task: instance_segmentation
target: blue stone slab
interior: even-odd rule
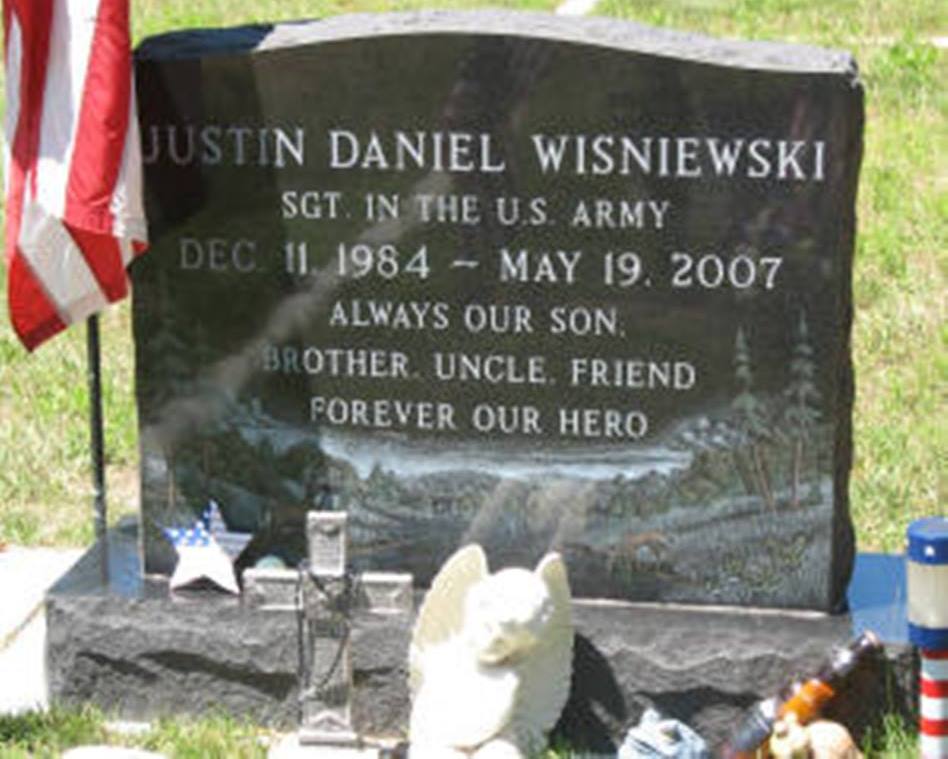
[[[859,553],[856,558],[853,576],[847,591],[847,596],[854,637],[868,630],[874,631],[884,643],[908,645],[908,637],[905,558],[901,555],[874,553]]]

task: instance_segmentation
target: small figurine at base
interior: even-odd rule
[[[489,575],[486,557],[480,546],[471,545],[457,551],[440,570],[424,600],[413,635],[410,653],[410,682],[412,697],[409,759],[523,759],[544,748],[547,733],[556,722],[568,698],[572,667],[573,631],[568,580],[565,566],[559,554],[547,554],[533,572],[522,568],[511,568]]]

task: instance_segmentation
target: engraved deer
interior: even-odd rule
[[[663,532],[653,530],[642,532],[627,531],[616,544],[609,546],[606,552],[607,560],[606,566],[610,575],[623,568],[628,570],[637,571],[654,568],[662,564],[668,558],[672,545],[672,539]]]

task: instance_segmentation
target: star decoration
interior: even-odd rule
[[[178,561],[168,586],[173,590],[203,579],[209,580],[219,587],[232,593],[239,594],[240,590],[236,578],[232,560],[210,532],[203,521],[197,520],[191,528],[163,528],[164,533],[178,553]]]

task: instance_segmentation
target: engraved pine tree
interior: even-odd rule
[[[797,506],[799,502],[800,481],[806,449],[820,420],[819,404],[821,397],[815,381],[816,367],[813,348],[810,343],[805,311],[801,310],[793,353],[790,365],[790,379],[784,394],[786,404],[783,415],[784,432],[789,438],[793,446],[791,486],[791,498],[793,506]]]
[[[760,445],[771,437],[766,412],[763,404],[753,392],[753,372],[749,347],[743,328],[738,327],[735,345],[735,377],[739,391],[731,406],[736,413],[742,442],[750,452],[752,477],[758,492],[771,510],[775,510],[775,503]]]

